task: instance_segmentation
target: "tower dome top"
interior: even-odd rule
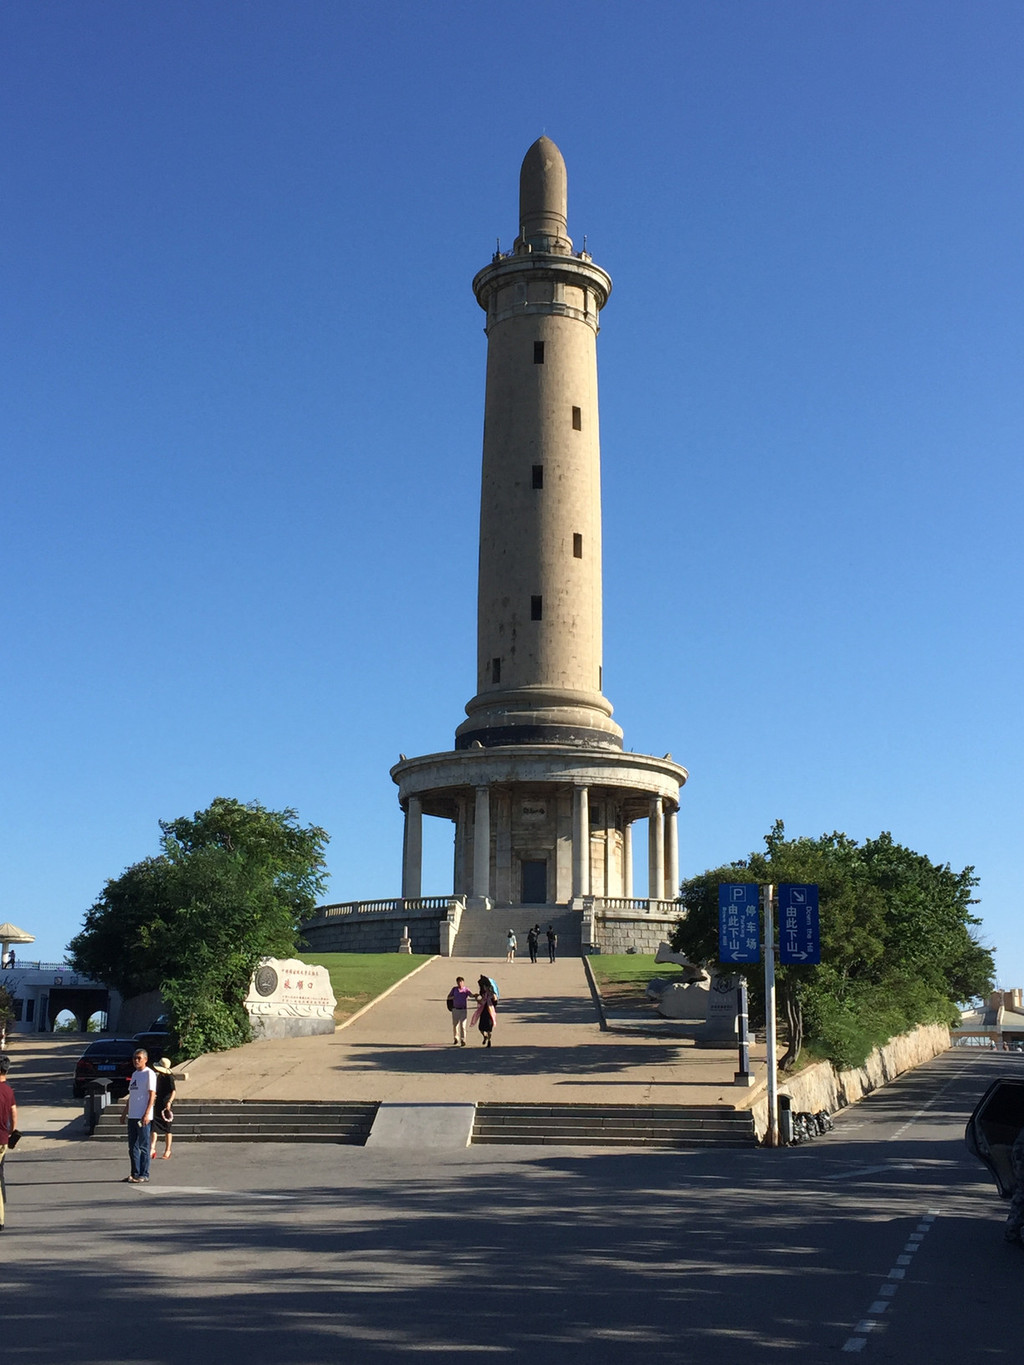
[[[542,136],[528,150],[523,160],[520,173],[519,244],[530,244],[534,249],[563,252],[572,248],[567,232],[567,173],[564,159],[557,145],[549,138]]]

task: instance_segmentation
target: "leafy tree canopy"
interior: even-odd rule
[[[918,1023],[956,1021],[956,1005],[989,990],[994,976],[993,952],[979,943],[975,932],[980,921],[969,912],[977,879],[971,866],[958,873],[896,843],[888,832],[860,844],[839,831],[813,838],[787,839],[780,820],[765,838],[765,850],[687,880],[680,889],[684,913],[673,936],[673,946],[703,965],[718,962],[718,886],[720,882],[817,883],[820,897],[822,960],[821,966],[779,966],[775,977],[790,1044],[782,1065],[792,1065],[805,1039],[810,1050],[842,1066],[860,1066],[872,1048]],[[762,966],[740,967],[749,978],[754,1002],[761,1000]]]
[[[9,1026],[13,1023],[15,1014],[12,996],[4,986],[0,985],[0,1044],[4,1044],[6,1040],[6,1033]]]
[[[295,950],[298,927],[312,912],[325,886],[323,853],[329,838],[323,828],[299,826],[295,810],[271,811],[258,804],[217,797],[207,809],[171,822],[161,822],[161,853],[129,867],[120,877],[107,882],[99,899],[86,914],[83,928],[67,949],[75,967],[130,996],[157,988],[164,993],[183,1052],[193,1054],[246,1041],[250,1035],[243,1003],[251,975],[262,956],[290,956]]]

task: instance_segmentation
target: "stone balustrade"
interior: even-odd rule
[[[682,911],[676,902],[671,900],[627,897],[592,897],[594,908],[597,913],[636,913],[648,915],[668,915],[676,919]]]
[[[414,951],[451,955],[468,900],[464,895],[446,895],[347,902],[318,907],[314,916],[300,927],[303,936],[311,951],[396,951],[407,926]],[[622,953],[628,950],[653,954],[661,941],[669,939],[683,908],[674,900],[652,898],[587,896],[573,898],[568,908],[581,914],[581,943],[584,952]]]
[[[300,926],[300,932],[309,950],[315,952],[396,952],[407,928],[412,952],[420,953],[450,952],[466,900],[464,896],[443,895],[411,898],[394,898],[340,903],[318,907],[313,917]]]
[[[573,905],[582,911],[581,945],[584,953],[622,953],[629,951],[645,954],[654,954],[660,942],[669,938],[682,912],[681,904],[672,900],[625,897],[585,897]]]
[[[465,896],[430,896],[414,898],[395,898],[339,903],[318,907],[311,919],[303,924],[303,929],[337,918],[358,915],[392,915],[399,917],[408,914],[414,915],[432,910],[440,915],[447,915],[455,903],[465,907]]]

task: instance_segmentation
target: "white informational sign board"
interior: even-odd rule
[[[245,1004],[256,1037],[290,1037],[333,1032],[336,1000],[330,984],[329,973],[325,967],[308,964],[296,959],[283,960],[268,958],[262,961],[253,976]]]

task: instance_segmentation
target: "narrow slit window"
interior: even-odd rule
[[[494,657],[491,662],[491,682],[494,684],[501,682],[501,661],[500,657]]]
[[[538,621],[542,619],[542,596],[535,595],[531,597],[531,620]]]
[[[583,538],[582,533],[573,533],[573,554],[575,558],[582,559],[583,555]]]
[[[578,431],[582,430],[582,409],[578,406],[572,406],[572,429]]]
[[[533,489],[542,489],[544,485],[544,465],[532,465],[532,485]]]
[[[545,345],[544,341],[534,341],[533,346],[533,364],[543,364],[545,360]]]

